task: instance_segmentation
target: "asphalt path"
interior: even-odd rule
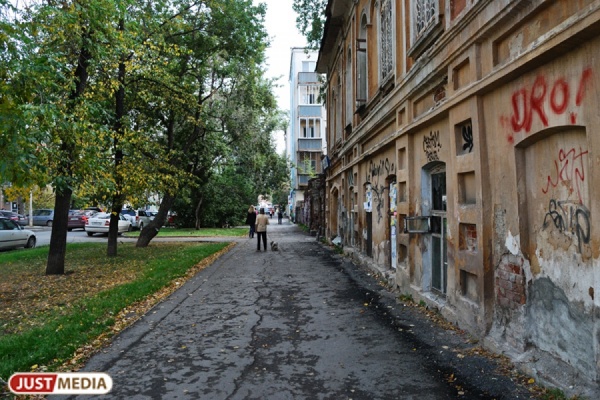
[[[83,370],[108,373],[113,379],[113,389],[110,395],[93,397],[111,399],[424,399],[526,398],[510,379],[493,374],[486,360],[457,355],[468,341],[454,333],[437,328],[421,314],[397,302],[394,295],[382,288],[368,271],[349,262],[289,223],[278,225],[272,219],[268,239],[278,241],[279,251],[256,251],[256,239],[236,239],[238,245],[191,279],[177,291],[116,337],[111,344],[89,360]]]

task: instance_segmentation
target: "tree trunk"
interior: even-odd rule
[[[68,225],[68,216],[72,195],[72,190],[70,186],[65,185],[65,187],[59,187],[56,192],[54,212],[48,259],[47,260],[46,275],[64,274]],[[88,79],[88,73],[87,69],[91,58],[92,57],[85,44],[79,53],[75,75],[75,86],[69,97],[73,100],[80,98],[84,94]],[[62,160],[60,160],[58,171],[59,175],[63,177],[72,177],[73,169],[72,162],[77,155],[75,144],[65,137],[61,145],[61,150],[63,154]],[[87,31],[84,37],[89,38]]]
[[[199,230],[201,227],[200,218],[201,208],[203,201],[203,197],[202,195],[200,199],[198,202],[197,206],[195,210],[195,226],[196,230]]]
[[[113,144],[115,153],[114,170],[116,193],[113,198],[108,239],[107,254],[108,257],[117,257],[117,243],[119,215],[123,207],[124,199],[124,185],[121,171],[124,154],[120,144],[120,140],[124,134],[123,124],[122,120],[125,114],[125,83],[126,67],[123,55],[118,66],[118,75],[117,77],[119,85],[115,95],[115,116]],[[124,19],[119,19],[119,31],[124,32]]]
[[[171,208],[175,200],[175,196],[169,194],[165,194],[160,205],[159,210],[157,214],[153,220],[141,231],[137,242],[135,247],[142,248],[147,247],[152,239],[157,235],[161,227],[165,224],[167,217],[168,212]]]
[[[47,260],[46,275],[55,275],[64,274],[64,269],[66,253],[68,220],[68,216],[72,194],[71,189],[66,189],[61,192],[57,192],[55,199],[54,216],[52,227],[48,259]]]
[[[107,256],[110,257],[116,257],[118,252],[117,244],[118,234],[118,224],[120,219],[119,215],[123,206],[121,201],[120,204],[114,204],[112,210],[111,210],[109,231],[108,235]]]

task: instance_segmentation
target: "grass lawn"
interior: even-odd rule
[[[207,266],[219,255],[228,249],[228,243],[154,243],[147,248],[138,249],[131,243],[119,244],[118,257],[109,259],[106,255],[106,244],[92,243],[68,244],[64,276],[48,276],[44,274],[49,247],[0,253],[0,378],[6,382],[13,372],[44,371],[73,371],[95,351],[108,343],[111,336],[133,322],[201,269]]]
[[[249,228],[202,228],[198,230],[191,228],[171,228],[163,227],[158,233],[157,237],[196,237],[194,236],[203,237],[238,237],[247,235]],[[140,232],[141,231],[134,231],[124,234],[124,236],[131,237],[138,237]]]

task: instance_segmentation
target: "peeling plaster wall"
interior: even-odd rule
[[[597,380],[600,374],[598,310],[599,303],[596,294],[599,280],[600,230],[600,160],[593,150],[600,148],[600,139],[596,131],[600,121],[597,111],[599,105],[600,72],[595,66],[600,40],[596,39],[565,55],[518,77],[484,99],[485,120],[496,129],[496,135],[488,139],[496,151],[490,152],[492,169],[494,213],[494,250],[496,310],[490,337],[516,351],[547,353],[567,363],[588,379]]]
[[[370,182],[371,186],[372,200],[372,214],[373,234],[372,238],[373,254],[373,260],[384,269],[391,264],[389,259],[390,253],[389,224],[389,178],[396,175],[396,169],[397,161],[394,153],[395,147],[388,146],[385,150],[364,159],[362,170],[366,171],[364,178],[364,182]]]

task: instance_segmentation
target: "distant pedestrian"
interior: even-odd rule
[[[260,208],[260,214],[256,218],[256,222],[257,244],[257,251],[260,251],[261,238],[262,237],[264,247],[264,251],[267,251],[267,225],[269,225],[269,218],[265,214],[264,208]]]
[[[283,214],[281,209],[280,208],[277,210],[278,218],[278,223],[281,224],[282,224]]]
[[[250,225],[249,226],[249,238],[253,238],[254,236],[256,221],[257,215],[254,206],[251,205],[248,210],[246,221],[246,224]]]

